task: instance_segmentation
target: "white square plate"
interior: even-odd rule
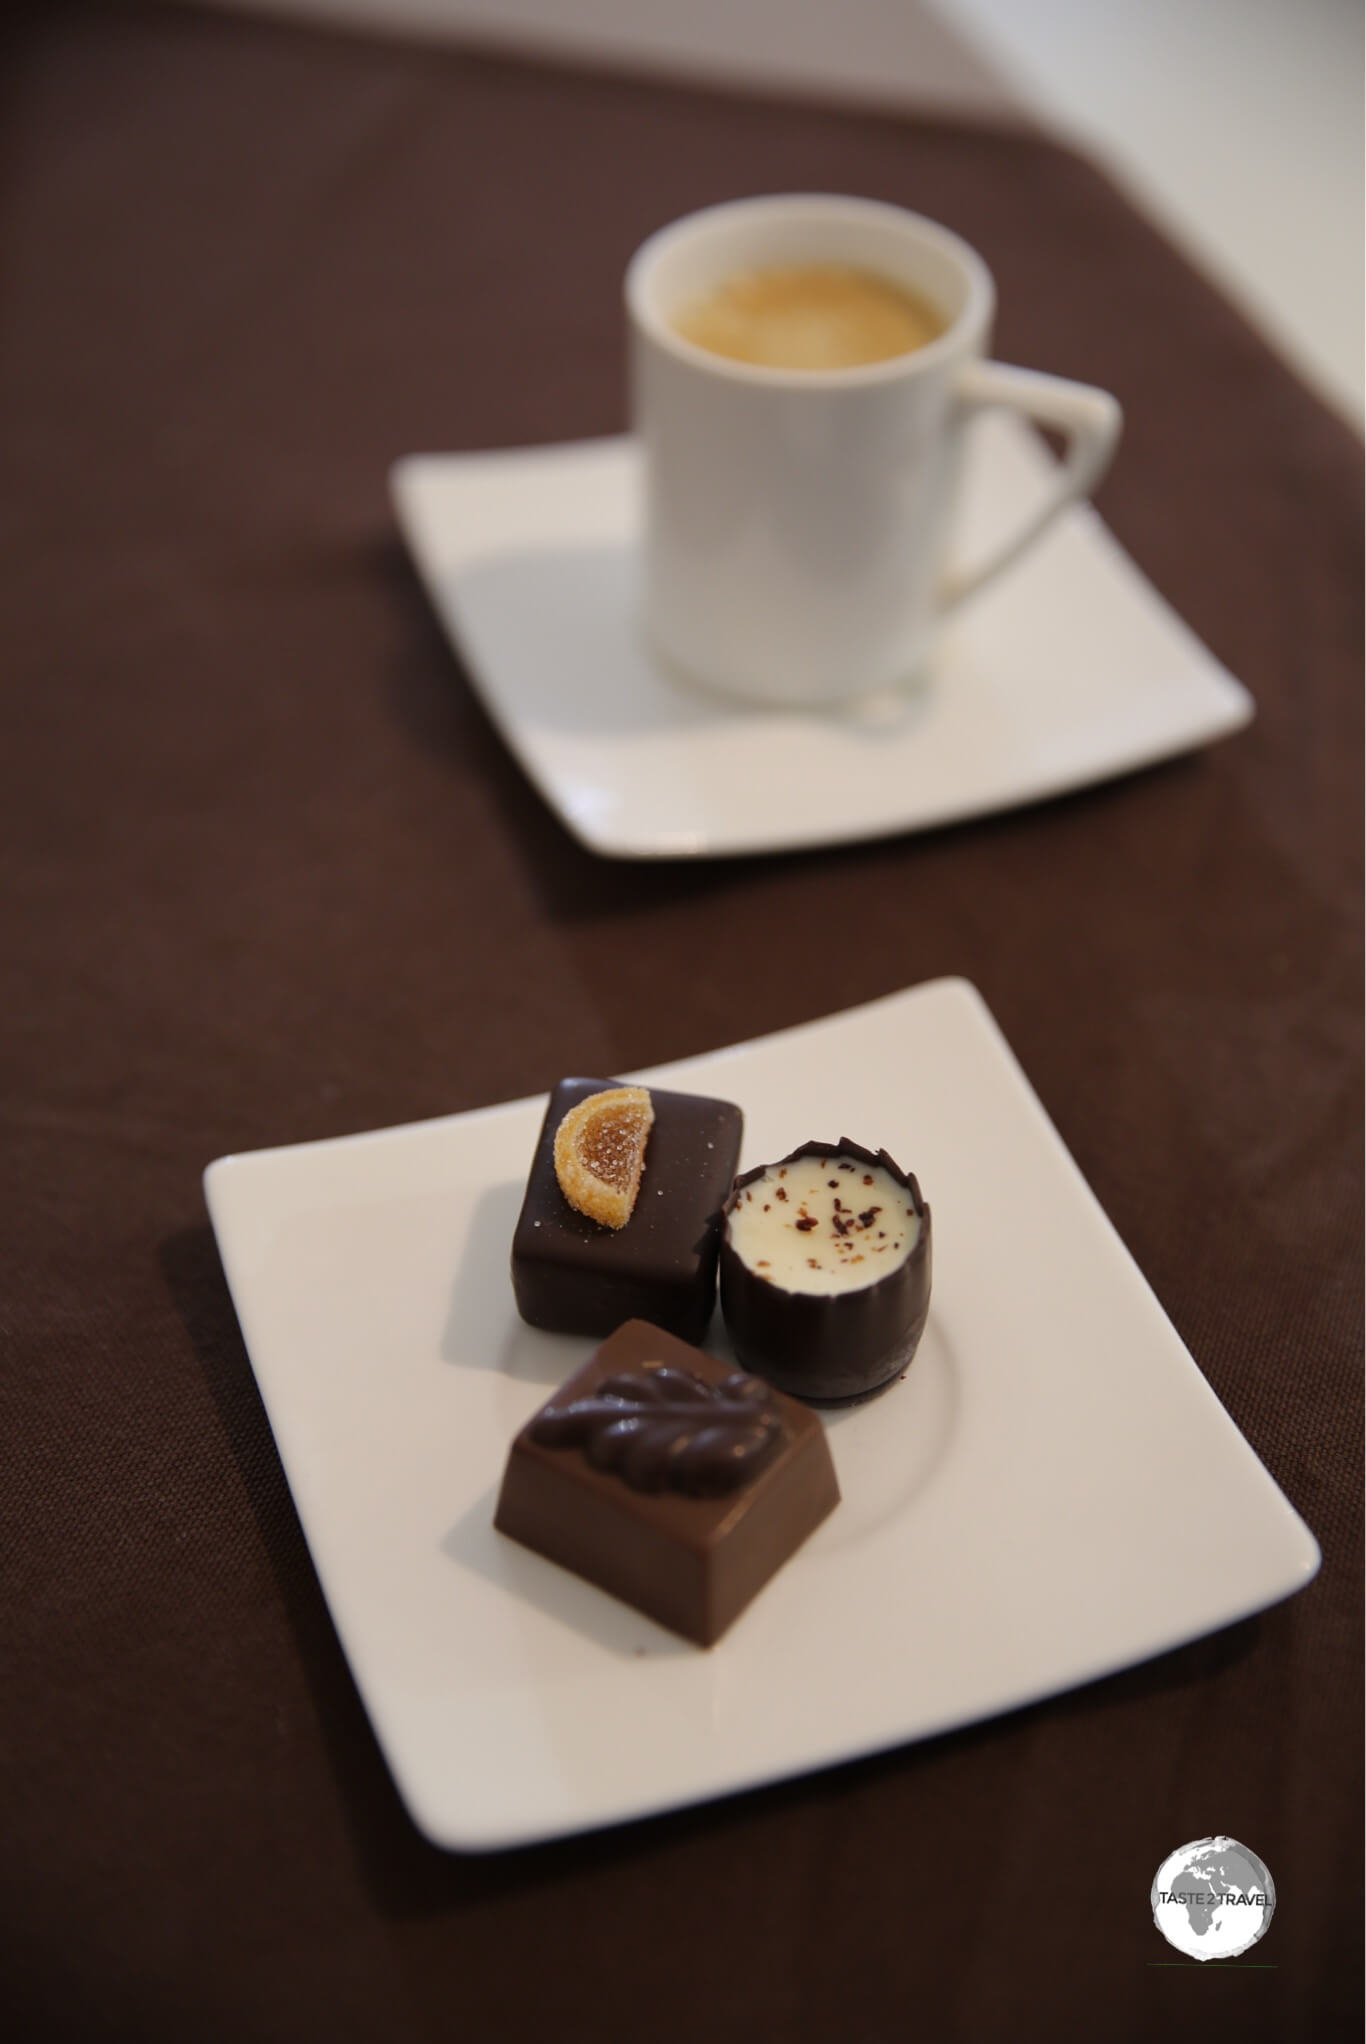
[[[206,1196],[243,1332],[321,1583],[382,1748],[415,1821],[439,1844],[472,1851],[539,1840],[710,1798],[966,1724],[1123,1667],[1243,1617],[1301,1588],[1319,1565],[1316,1543],[1217,1401],[1074,1165],[974,989],[949,979],[821,1021],[640,1076],[737,1100],[747,1117],[741,1165],[767,1160],[813,1135],[882,1145],[919,1176],[934,1215],[935,1271],[930,1324],[909,1375],[874,1402],[826,1416],[844,1501],[713,1649],[702,1651],[493,1530],[494,1501],[511,1437],[594,1344],[535,1332],[517,1320],[507,1271],[509,1244],[545,1102],[541,1097],[407,1127],[220,1159],[206,1171]],[[1219,1538],[1191,1543],[1191,1503]],[[726,1353],[719,1317],[708,1345]]]
[[[399,523],[431,599],[491,717],[535,787],[572,833],[597,854],[622,858],[747,854],[884,836],[1020,805],[1116,775],[1227,735],[1251,719],[1252,700],[1154,591],[1089,506],[1071,507],[1044,541],[954,621],[921,685],[848,712],[800,713],[738,707],[673,683],[644,650],[636,626],[638,459],[633,441],[620,439],[482,454],[408,457],[390,478]],[[962,550],[969,560],[1043,488],[1051,458],[1031,430],[1009,416],[987,415],[977,425],[963,517]]]

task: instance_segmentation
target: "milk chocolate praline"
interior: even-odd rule
[[[655,1326],[636,1319],[620,1327],[523,1427],[510,1448],[495,1515],[497,1529],[705,1647],[714,1642],[839,1502],[839,1489],[824,1428],[814,1413]],[[770,1437],[722,1485],[693,1467],[684,1479],[667,1447],[678,1430],[680,1390],[690,1392],[681,1409],[690,1462],[707,1456],[716,1423],[750,1434],[755,1420]],[[675,1380],[659,1393],[663,1406],[642,1395],[642,1383],[661,1368]],[[604,1428],[594,1407],[600,1400],[621,1410],[621,1420]],[[646,1441],[652,1417],[660,1423],[663,1440]],[[625,1444],[611,1440],[620,1429],[633,1435]]]
[[[902,1375],[914,1357],[928,1317],[932,1269],[931,1216],[914,1175],[903,1170],[884,1150],[873,1152],[847,1139],[837,1144],[810,1141],[774,1163],[760,1166],[738,1177],[724,1206],[719,1268],[721,1308],[737,1358],[746,1370],[762,1376],[787,1393],[814,1403],[843,1403],[867,1397]],[[747,1190],[767,1176],[810,1159],[884,1171],[905,1194],[919,1225],[915,1242],[901,1262],[866,1284],[829,1293],[788,1289],[752,1267],[737,1251],[732,1240],[732,1219]]]

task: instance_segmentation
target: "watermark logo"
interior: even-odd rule
[[[1194,1840],[1169,1854],[1159,1868],[1150,1893],[1155,1925],[1169,1944],[1185,1955],[1200,1961],[1238,1958],[1259,1941],[1270,1926],[1276,1900],[1274,1884],[1264,1863],[1246,1847],[1227,1835]]]

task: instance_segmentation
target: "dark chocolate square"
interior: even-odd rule
[[[715,1641],[840,1500],[823,1424],[813,1410],[766,1385],[762,1394],[781,1421],[778,1443],[750,1480],[721,1495],[689,1495],[674,1489],[638,1491],[613,1467],[596,1467],[581,1445],[549,1445],[534,1437],[538,1422],[551,1407],[561,1408],[622,1373],[661,1363],[719,1386],[735,1368],[643,1322],[633,1321],[618,1329],[523,1428],[512,1444],[494,1517],[498,1529],[703,1646]]]
[[[649,1137],[641,1186],[631,1218],[621,1230],[610,1229],[577,1212],[563,1196],[554,1171],[554,1134],[565,1114],[584,1097],[621,1083],[610,1079],[565,1078],[553,1089],[534,1156],[512,1247],[512,1282],[519,1313],[531,1325],[558,1332],[605,1336],[627,1319],[644,1318],[694,1342],[704,1334],[714,1307],[721,1206],[730,1189],[738,1163],[743,1121],[739,1107],[722,1100],[650,1088],[655,1118]]]

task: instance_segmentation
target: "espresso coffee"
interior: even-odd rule
[[[778,369],[824,371],[855,367],[907,354],[936,339],[947,324],[934,307],[904,287],[874,273],[834,262],[759,269],[734,275],[682,310],[671,323],[687,341],[712,353],[747,364]]]
[[[1085,495],[1104,470],[1118,434],[1120,408],[1106,392],[985,359],[996,298],[990,272],[973,249],[945,227],[883,202],[820,192],[769,195],[716,205],[662,227],[637,250],[625,274],[634,421],[641,462],[640,630],[644,648],[682,682],[750,701],[801,709],[890,697],[925,674],[942,626],[961,603],[1010,567],[1066,505]],[[971,449],[967,422],[990,407],[1063,432],[1067,450],[1057,477],[992,526],[996,541],[949,570],[963,468],[987,450]],[[765,314],[796,307],[821,317],[778,320],[776,342]],[[818,328],[794,348],[790,326]]]

